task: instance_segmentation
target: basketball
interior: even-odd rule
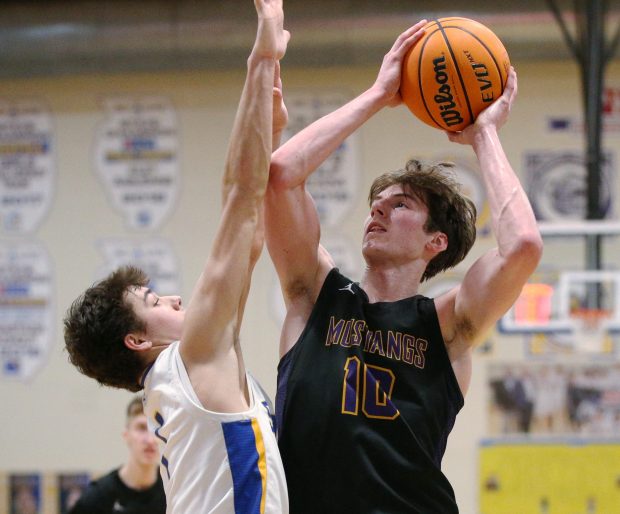
[[[510,66],[508,54],[498,37],[485,25],[470,19],[458,17],[446,17],[429,22],[425,27],[425,33],[404,58],[400,92],[404,102],[415,116],[428,125],[448,131],[460,131],[474,122],[478,114],[501,95],[505,86]]]

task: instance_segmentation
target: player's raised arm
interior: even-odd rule
[[[274,150],[279,147],[282,134],[288,122],[288,112],[284,102],[282,82],[280,74],[280,65],[277,61],[274,78],[273,91],[273,112],[272,135],[272,145]],[[248,295],[250,289],[251,277],[254,267],[262,251],[264,240],[265,229],[264,218],[264,208],[259,208],[259,216],[256,229],[254,235],[250,256],[249,267],[245,289],[241,296],[237,315],[238,319],[237,329],[241,324]]]
[[[515,71],[511,69],[505,91],[501,97],[480,115],[475,123],[460,133],[448,133],[452,141],[471,145],[479,161],[482,177],[491,211],[493,233],[497,241],[497,247],[487,252],[475,262],[467,272],[454,298],[454,320],[443,327],[452,333],[445,334],[447,342],[457,339],[465,348],[480,341],[485,332],[505,313],[518,297],[523,285],[537,266],[542,254],[542,241],[531,206],[523,189],[503,150],[498,134],[499,129],[507,119],[517,92],[517,80]],[[466,331],[458,331],[456,327],[467,327]]]
[[[289,34],[283,30],[282,0],[254,0],[258,16],[258,28],[255,43],[247,63],[248,71],[230,139],[222,187],[223,204],[221,217],[211,253],[195,288],[187,310],[181,343],[181,353],[191,378],[193,366],[213,363],[230,354],[238,334],[239,309],[248,287],[251,270],[258,253],[256,246],[255,234],[268,178],[269,165],[272,149],[273,89],[277,62],[284,54]]]
[[[402,63],[405,54],[422,35],[421,27],[426,23],[424,19],[401,34],[385,57],[375,83],[362,94],[342,107],[318,120],[294,136],[275,152],[272,158],[269,184],[266,200],[266,235],[269,251],[279,275],[287,307],[298,298],[299,294],[315,296],[332,262],[324,251],[319,251],[320,227],[315,205],[305,186],[308,178],[343,142],[351,134],[372,116],[384,107],[401,103],[399,92]]]

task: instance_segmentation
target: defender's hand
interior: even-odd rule
[[[254,0],[259,22],[256,40],[254,48],[254,53],[263,58],[271,58],[279,60],[284,56],[288,42],[290,38],[290,33],[283,29],[283,20],[284,18],[282,0]]]

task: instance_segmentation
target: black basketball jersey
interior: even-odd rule
[[[166,499],[162,480],[158,473],[156,484],[145,490],[137,490],[129,488],[119,477],[119,470],[115,469],[106,475],[91,483],[69,512],[69,514],[111,514],[115,513],[136,514],[165,514],[166,508]]]
[[[445,348],[433,300],[420,295],[394,302],[369,303],[367,295],[359,286],[333,269],[328,275],[304,331],[294,346],[281,360],[278,369],[277,411],[280,447],[289,489],[290,513],[356,513],[416,513],[449,514],[458,512],[453,490],[440,468],[448,436],[454,424],[456,415],[463,405],[463,398]]]

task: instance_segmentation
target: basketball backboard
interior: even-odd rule
[[[607,256],[617,255],[620,230],[620,222],[609,220],[594,221],[588,220],[563,222],[539,222],[539,228],[545,242],[545,250],[542,264],[524,287],[516,302],[497,325],[501,333],[539,335],[538,339],[548,339],[571,351],[610,352],[613,346],[613,336],[620,334],[620,271],[616,269],[616,258],[601,259],[602,270],[578,269],[586,266],[583,257],[587,252],[592,237],[598,237],[604,241]]]

